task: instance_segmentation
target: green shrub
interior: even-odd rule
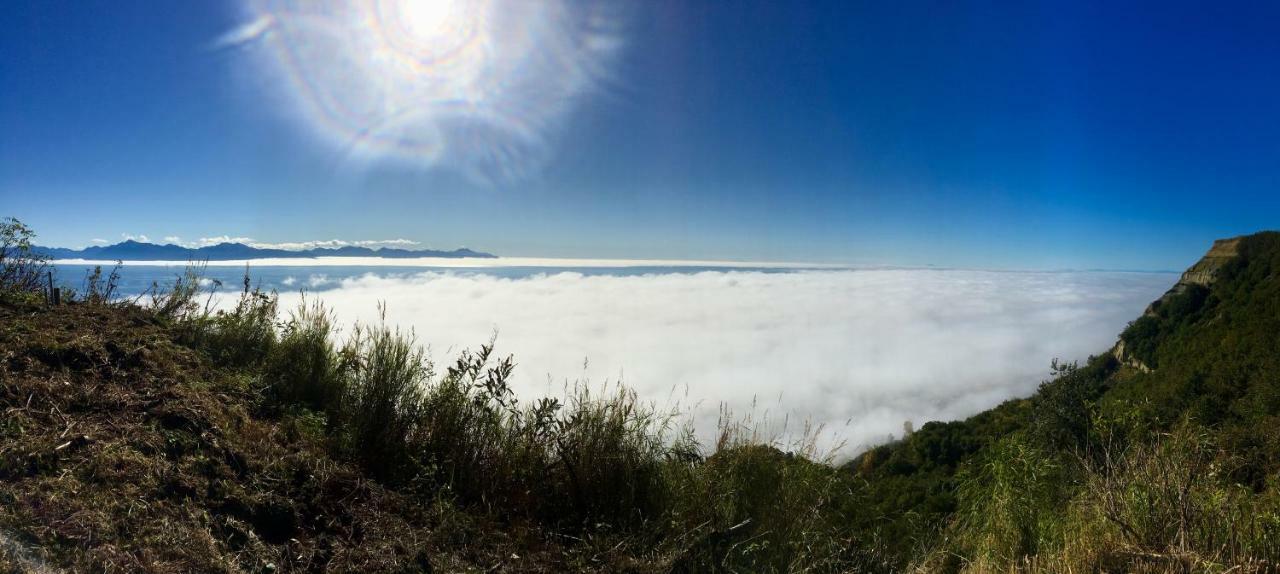
[[[11,218],[0,219],[0,292],[12,294],[37,294],[43,292],[46,286],[46,274],[49,270],[48,257],[36,252],[33,248],[32,240],[36,236],[31,229],[16,219]]]
[[[265,292],[258,288],[252,288],[247,266],[243,281],[244,289],[231,309],[214,309],[214,296],[221,283],[203,278],[204,265],[189,264],[171,287],[163,288],[154,283],[146,295],[150,297],[149,306],[158,318],[171,324],[183,343],[203,351],[219,366],[240,369],[254,369],[265,366],[275,347],[278,337],[278,298],[276,292]],[[201,286],[207,282],[212,286],[207,292]]]
[[[1154,303],[1150,314],[1146,314],[1131,323],[1120,336],[1130,354],[1151,368],[1158,368],[1160,360],[1158,350],[1163,343],[1199,319],[1203,309],[1211,308],[1217,304],[1216,298],[1211,297],[1209,288],[1198,284],[1191,284],[1182,287],[1180,291]]]
[[[342,408],[346,451],[376,477],[393,480],[402,477],[404,469],[410,466],[408,440],[421,422],[422,400],[425,386],[434,374],[432,366],[416,343],[412,333],[403,333],[385,323],[385,309],[381,309],[381,321],[373,325],[357,325],[341,352],[341,368],[345,380],[342,384],[345,392]]]
[[[616,394],[595,397],[586,385],[575,386],[566,406],[556,399],[544,399],[522,407],[507,384],[514,366],[510,358],[494,359],[492,341],[475,353],[464,351],[441,379],[427,386],[418,412],[419,420],[409,445],[421,471],[465,501],[534,517],[574,530],[587,525],[630,526],[660,512],[662,497],[662,467],[668,448],[659,427],[665,419],[636,399],[635,394],[620,388]]]
[[[962,553],[978,561],[1012,563],[1053,546],[1060,541],[1058,510],[1070,494],[1070,471],[1060,459],[1040,448],[1021,434],[1015,434],[995,444],[961,471],[958,490],[959,506],[956,536]]]
[[[559,484],[555,491],[545,493],[560,498],[551,507],[551,515],[571,518],[568,522],[578,524],[602,522],[617,527],[636,525],[659,514],[667,496],[662,467],[670,448],[664,431],[670,428],[671,418],[640,402],[633,391],[619,386],[613,394],[594,397],[587,385],[578,385],[549,431],[553,465],[554,476]]]
[[[118,291],[122,262],[118,262],[104,278],[102,266],[95,266],[91,272],[87,272],[83,284],[81,297],[84,302],[91,304],[105,305],[110,304],[119,304],[125,302],[118,300]]]
[[[1091,357],[1083,368],[1076,363],[1061,363],[1055,359],[1050,366],[1054,376],[1049,380],[1042,382],[1032,401],[1032,416],[1028,430],[1031,438],[1045,448],[1070,452],[1083,450],[1088,447],[1096,402],[1105,390],[1105,378],[1115,371],[1116,361],[1110,354],[1102,357]]]
[[[333,318],[320,301],[308,303],[305,299],[292,311],[284,324],[270,357],[266,375],[270,391],[275,399],[287,404],[297,404],[326,414],[333,423],[341,416],[342,402],[346,392],[346,381],[340,368],[339,357],[332,340],[334,333]]]
[[[736,421],[724,420],[716,451],[704,460],[680,463],[673,461],[667,477],[672,492],[669,524],[662,534],[684,543],[678,550],[677,571],[782,572],[826,571],[855,571],[872,567],[871,540],[858,540],[856,513],[862,510],[854,478],[830,465],[829,461],[782,450],[761,440],[754,432],[743,431]],[[791,446],[802,453],[815,453],[810,436]]]
[[[490,364],[493,346],[484,344],[478,353],[463,351],[445,376],[425,390],[418,413],[421,421],[410,440],[412,452],[423,476],[435,484],[444,485],[465,501],[491,508],[497,503],[518,512],[530,509],[529,482],[536,479],[545,466],[545,454],[538,443],[522,442],[512,427],[512,417],[517,413],[505,381],[511,370]]]
[[[159,283],[153,282],[150,289],[142,296],[148,299],[147,305],[159,319],[175,322],[187,343],[205,327],[205,321],[212,312],[211,307],[212,289],[202,306],[199,296],[202,292],[201,285],[205,268],[204,264],[189,263],[182,274],[175,279],[171,286],[161,287]],[[221,285],[218,281],[210,281],[214,289]]]
[[[256,289],[242,294],[235,307],[230,310],[219,310],[211,315],[197,320],[204,324],[198,327],[196,344],[207,352],[218,365],[236,367],[255,367],[263,364],[273,351],[277,338],[277,327],[276,322],[278,301],[275,293],[265,293]]]
[[[1171,432],[1148,442],[1134,443],[1108,453],[1100,462],[1088,464],[1084,490],[1076,505],[1084,521],[1094,521],[1095,546],[1105,560],[1156,554],[1182,557],[1205,565],[1239,564],[1253,557],[1280,557],[1280,507],[1276,492],[1257,492],[1229,481],[1230,469],[1237,461],[1216,445],[1211,431],[1186,421]]]

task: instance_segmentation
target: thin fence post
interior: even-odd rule
[[[48,294],[48,300],[51,304],[56,305],[58,304],[58,295],[54,287],[52,271],[48,271],[47,276],[49,289]]]

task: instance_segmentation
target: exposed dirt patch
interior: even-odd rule
[[[142,309],[71,305],[54,309],[0,304],[0,529],[0,572],[48,569],[101,572],[237,572],[312,571],[415,572],[441,570],[557,571],[565,568],[566,551],[538,531],[511,524],[498,529],[441,501],[424,504],[417,498],[384,489],[353,468],[327,456],[319,439],[288,417],[263,414],[250,381],[209,364],[203,355],[176,343],[167,326]]]

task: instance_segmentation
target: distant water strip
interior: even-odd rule
[[[670,268],[676,267],[756,269],[763,268],[790,269],[831,269],[850,268],[848,264],[834,264],[791,262],[766,262],[707,260],[532,258],[524,257],[476,258],[449,258],[433,257],[411,258],[349,257],[319,257],[315,258],[265,258],[200,262],[210,267],[265,267],[361,267],[468,268],[536,267],[551,268],[622,268],[637,267]],[[60,259],[55,262],[60,265],[114,265],[116,260]],[[189,261],[123,261],[126,266],[186,266]]]

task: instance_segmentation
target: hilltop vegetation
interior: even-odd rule
[[[28,230],[10,221],[3,237],[0,300],[0,567],[0,571],[26,571],[48,566],[88,571],[632,571],[643,572],[924,571],[1275,571],[1280,551],[1280,233],[1257,234],[1239,241],[1230,257],[1177,288],[1124,331],[1122,347],[1079,364],[1059,364],[1033,397],[1015,399],[963,421],[929,423],[900,441],[875,448],[840,466],[820,457],[809,444],[767,445],[729,420],[715,444],[697,444],[678,413],[658,412],[624,388],[578,388],[569,401],[520,402],[507,385],[515,359],[498,355],[492,340],[440,367],[426,358],[412,335],[379,322],[342,332],[318,300],[281,312],[273,295],[245,287],[235,308],[211,312],[193,274],[136,302],[114,297],[110,274],[92,276],[59,307],[44,301],[41,259]]]
[[[1056,375],[1029,398],[1012,400],[964,421],[927,424],[910,438],[868,451],[847,466],[871,488],[880,531],[893,533],[895,555],[920,560],[917,548],[925,548],[927,569],[968,567],[979,570],[1001,570],[1019,562],[1035,570],[1060,571],[1122,570],[1179,571],[1223,571],[1232,566],[1271,572],[1280,557],[1280,349],[1280,233],[1263,233],[1239,239],[1232,254],[1207,277],[1194,271],[1124,331],[1116,351],[1097,356],[1080,365],[1053,365]]]

